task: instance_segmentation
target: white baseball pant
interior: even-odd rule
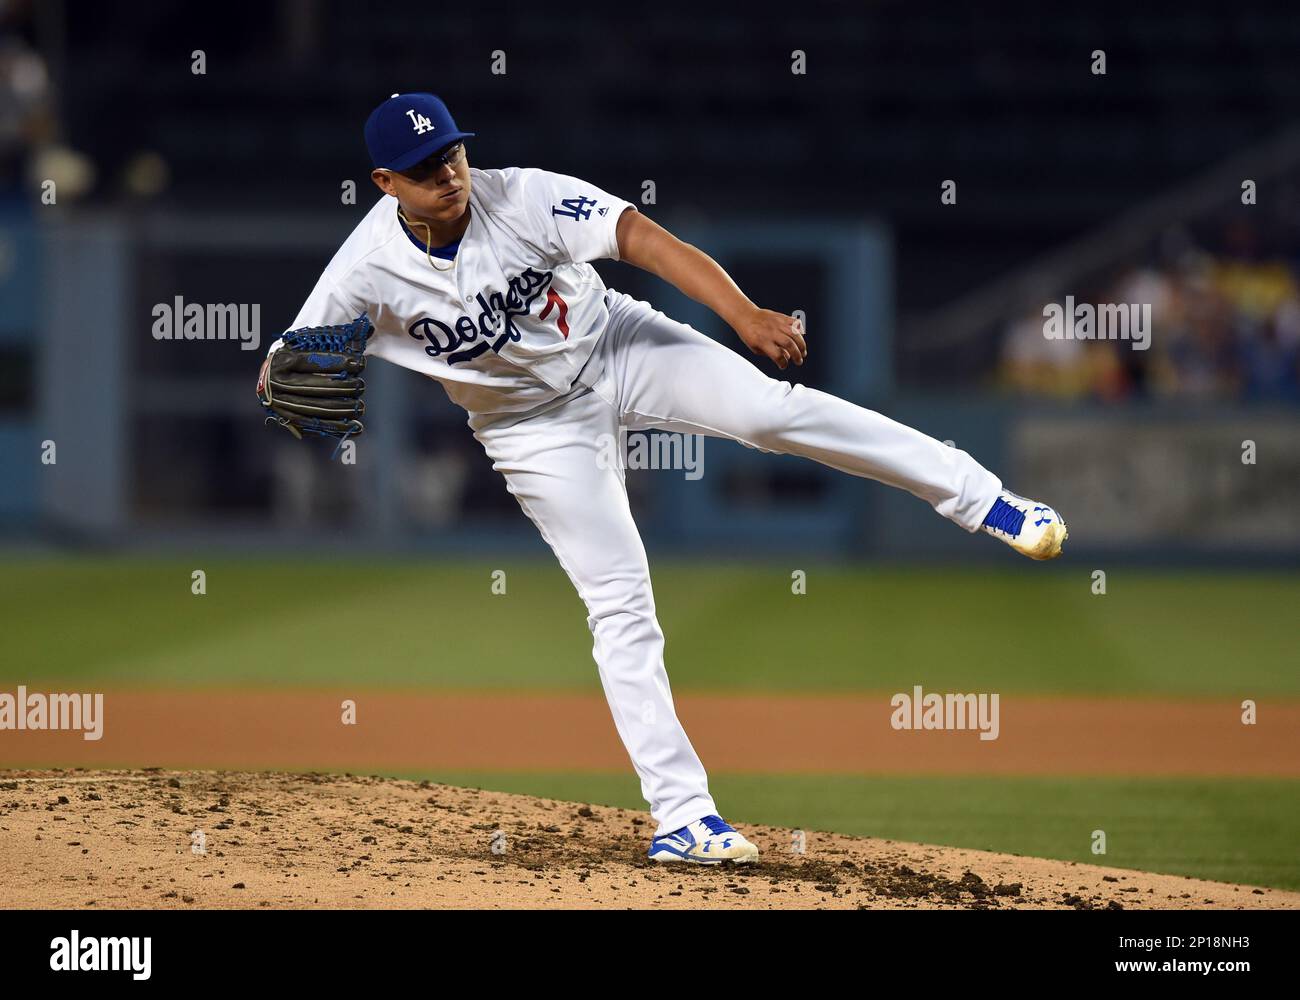
[[[872,411],[820,391],[768,377],[743,356],[640,301],[609,289],[610,322],[573,392],[562,402],[523,418],[489,424],[474,432],[520,505],[553,550],[588,609],[594,656],[615,725],[641,782],[642,792],[662,835],[718,811],[709,793],[705,770],[676,715],[663,659],[664,637],[658,625],[647,556],[629,507],[623,471],[608,460],[609,442],[618,440],[620,424],[629,430],[657,429],[727,438],[762,451],[805,456],[842,471],[905,489],[969,531],[976,531],[1001,489],[1001,482],[967,454]]]

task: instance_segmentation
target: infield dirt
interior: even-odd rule
[[[805,854],[792,852],[792,830],[750,825],[743,830],[763,851],[758,865],[691,868],[658,866],[644,857],[653,822],[637,811],[377,777],[154,771],[12,771],[0,773],[0,907],[17,908],[636,908],[851,909],[855,908],[1084,909],[1300,908],[1300,893],[1042,859],[805,831]]]

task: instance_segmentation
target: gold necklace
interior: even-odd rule
[[[441,273],[455,268],[455,261],[454,259],[449,262],[447,267],[439,267],[434,261],[431,251],[431,227],[426,223],[420,222],[419,224],[426,229],[426,238],[424,242],[426,253],[426,257],[433,268]],[[405,215],[400,207],[398,213],[400,219],[409,229],[413,229],[413,225]]]

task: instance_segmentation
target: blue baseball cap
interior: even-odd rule
[[[431,93],[394,94],[373,110],[364,126],[365,139],[374,167],[399,171],[408,169],[446,146],[476,134],[459,130],[444,102]]]

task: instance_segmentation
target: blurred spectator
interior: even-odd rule
[[[1142,259],[1127,261],[1110,274],[1086,282],[1074,294],[1076,303],[1151,305],[1152,341],[1148,351],[1136,351],[1130,342],[1110,340],[1087,341],[1046,339],[1041,308],[1036,306],[1006,326],[1001,343],[1000,384],[1016,393],[1065,399],[1114,400],[1146,396],[1194,400],[1258,400],[1300,402],[1300,232],[1277,217],[1260,216],[1261,221],[1231,220],[1198,239],[1183,231],[1170,232]]]
[[[17,0],[0,0],[0,191],[20,187],[27,151],[51,139],[54,131],[54,121],[50,104],[50,81],[45,63],[25,36],[30,26],[31,5]]]

